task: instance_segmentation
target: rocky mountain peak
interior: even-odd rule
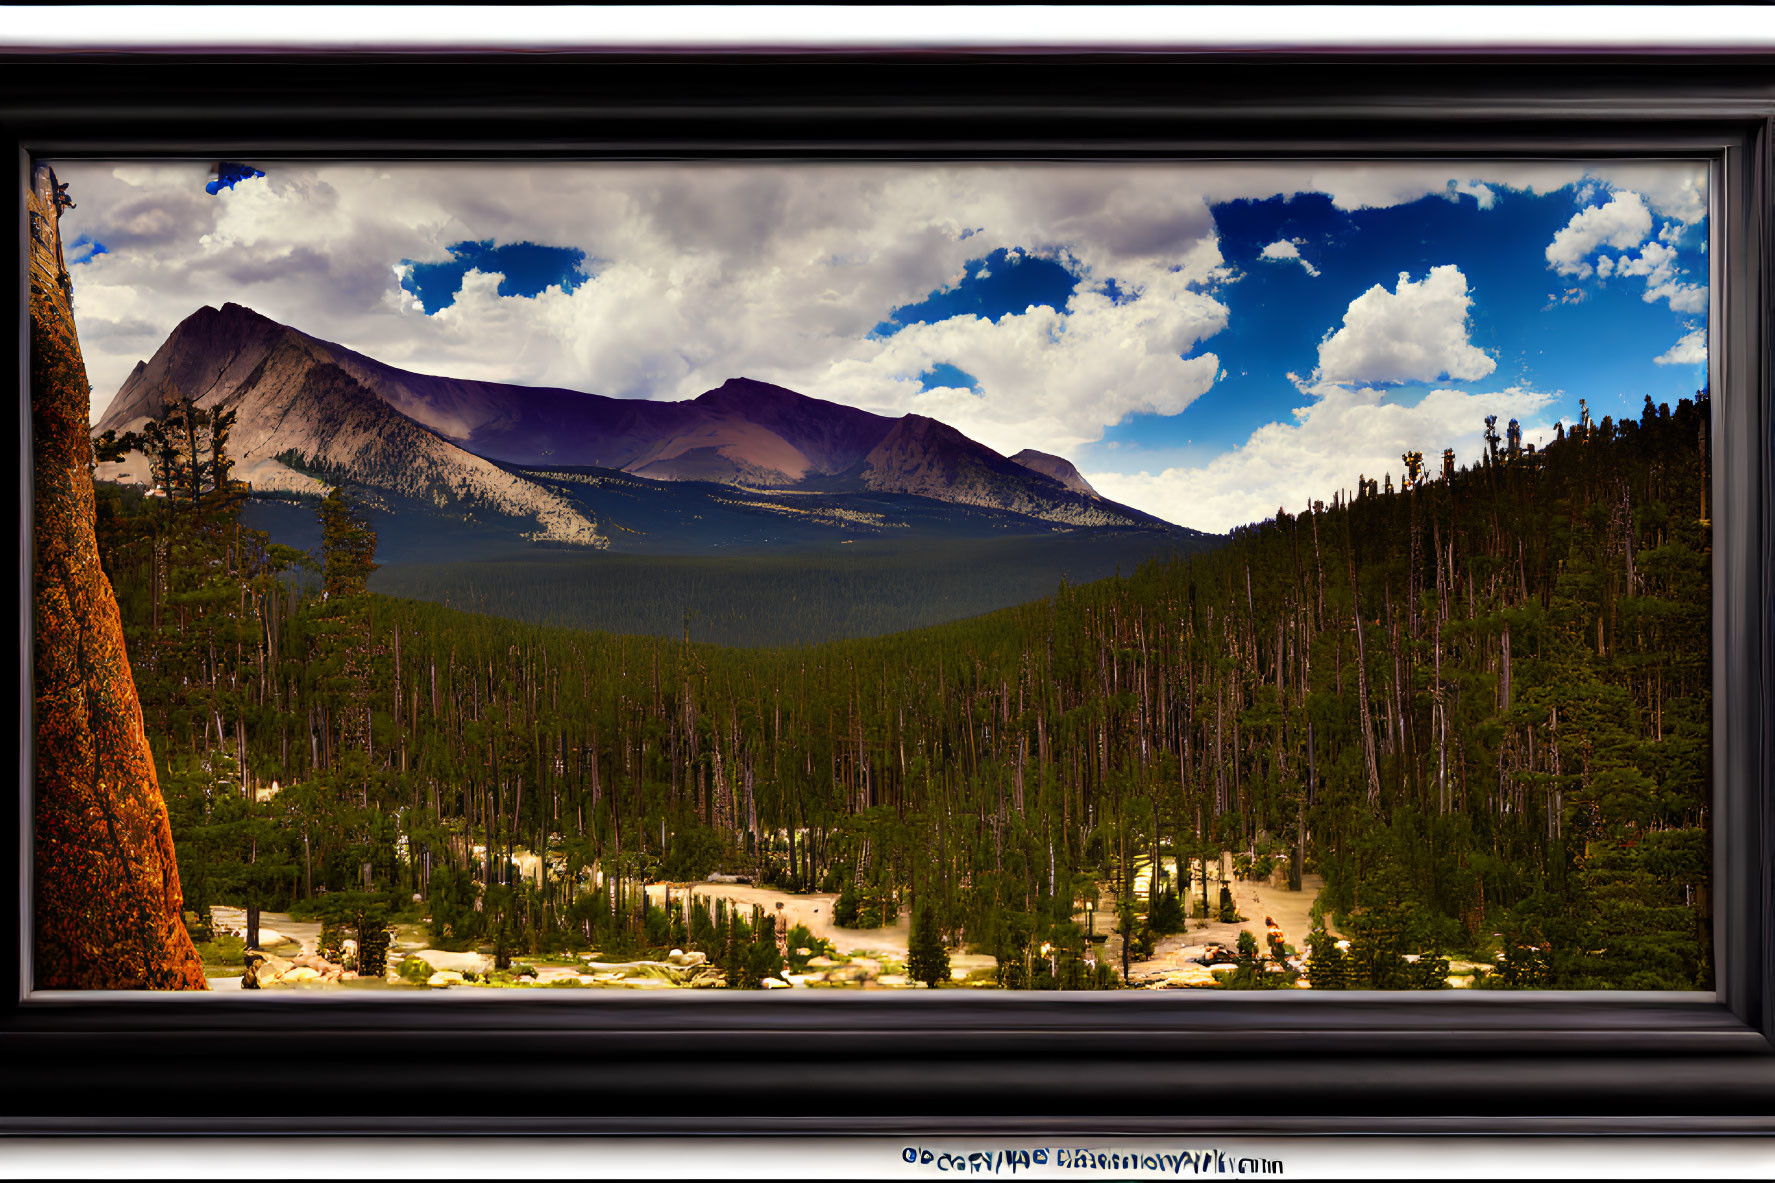
[[[1010,457],[1013,462],[1057,481],[1067,488],[1094,498],[1101,498],[1100,494],[1086,481],[1071,462],[1062,457],[1032,449],[1025,449]]]

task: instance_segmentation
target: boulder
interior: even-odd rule
[[[457,953],[431,949],[419,949],[407,955],[423,960],[435,971],[455,971],[459,973],[471,973],[482,974],[487,971],[490,961],[487,956],[474,952]]]
[[[246,951],[247,967],[241,983],[242,988],[255,988],[301,982],[335,983],[355,974],[349,974],[342,965],[330,962],[318,955],[308,954],[286,959],[254,949]]]
[[[295,965],[290,961],[253,949],[245,952],[246,965],[241,984],[242,988],[254,989],[273,984]]]
[[[1208,968],[1192,962],[1185,964],[1174,970],[1167,970],[1160,975],[1167,986],[1178,987],[1201,987],[1212,986],[1217,980],[1213,971]]]
[[[791,983],[772,977],[767,977],[761,980],[761,987],[766,990],[779,989],[787,989],[791,988]]]
[[[428,979],[426,985],[434,987],[445,987],[462,984],[464,980],[463,974],[455,970],[440,970],[432,974]]]

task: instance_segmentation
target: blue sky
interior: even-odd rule
[[[1486,208],[1472,195],[1432,196],[1391,208],[1339,211],[1324,194],[1228,202],[1212,207],[1222,255],[1241,276],[1217,292],[1229,309],[1228,327],[1205,343],[1220,357],[1224,375],[1180,416],[1135,414],[1105,431],[1102,442],[1080,449],[1083,462],[1104,464],[1146,451],[1174,461],[1203,463],[1245,441],[1259,425],[1287,417],[1301,395],[1285,375],[1312,373],[1322,337],[1339,324],[1352,298],[1378,284],[1393,289],[1400,272],[1420,281],[1434,266],[1455,264],[1465,276],[1470,294],[1469,341],[1496,361],[1495,371],[1476,381],[1408,381],[1386,384],[1388,402],[1411,403],[1437,388],[1476,389],[1513,385],[1564,395],[1551,405],[1555,416],[1574,417],[1578,397],[1587,397],[1594,415],[1639,413],[1645,395],[1672,402],[1706,385],[1705,361],[1660,365],[1655,359],[1691,327],[1705,327],[1705,313],[1674,313],[1667,302],[1645,302],[1643,281],[1633,277],[1579,280],[1553,271],[1543,249],[1578,210],[1603,206],[1611,194],[1567,189],[1544,195],[1495,190]],[[1705,224],[1682,235],[1676,258],[1691,276],[1706,281]],[[1286,240],[1318,274],[1287,258],[1264,258],[1264,248]]]
[[[1581,396],[1599,417],[1689,395],[1706,381],[1707,190],[1705,166],[1453,161],[1386,164],[698,165],[334,165],[255,159],[256,175],[207,194],[204,166],[83,161],[59,165],[79,204],[63,218],[96,419],[129,372],[198,307],[236,301],[292,326],[412,370],[645,399],[685,400],[743,375],[886,415],[928,414],[1007,455],[1027,447],[1066,456],[1106,495],[1183,524],[1219,530],[1300,506],[1397,466],[1403,449],[1476,458],[1485,414],[1520,419],[1531,442],[1575,417]]]
[[[406,271],[399,285],[414,296],[429,315],[453,303],[470,269],[502,276],[496,290],[498,295],[534,297],[552,286],[569,293],[587,278],[584,270],[585,254],[576,248],[546,246],[528,242],[501,244],[489,241],[451,243],[447,260],[432,262],[401,260]]]

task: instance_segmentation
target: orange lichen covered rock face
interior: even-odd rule
[[[157,780],[125,647],[118,606],[97,554],[88,429],[89,390],[73,320],[60,245],[54,173],[40,164],[27,202],[30,227],[31,400],[34,459],[34,711],[36,758],[34,793],[34,984],[37,989],[205,989],[202,966],[181,919],[181,893],[168,814]]]

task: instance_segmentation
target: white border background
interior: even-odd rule
[[[1060,1148],[1161,1154],[1187,1150],[1219,1150],[1234,1164],[1244,1155],[1282,1162],[1282,1173],[1242,1177],[1264,1179],[1542,1178],[1549,1179],[1767,1179],[1775,1176],[1775,1141],[1758,1138],[1225,1138],[1195,1136],[1170,1139],[1102,1138],[1038,1141],[858,1138],[459,1138],[117,1138],[74,1142],[45,1139],[0,1140],[0,1179],[72,1177],[240,1179],[274,1163],[272,1177],[407,1179],[619,1178],[820,1180],[877,1179],[1086,1180],[1240,1178],[1234,1174],[1059,1167],[1053,1153],[1046,1167],[961,1172],[938,1164],[943,1153]],[[934,1152],[929,1165],[906,1165],[907,1146]]]
[[[1365,49],[1665,50],[1675,53],[1775,50],[1775,8],[1759,6],[1283,6],[1038,6],[864,7],[810,6],[430,7],[422,10],[389,6],[0,6],[0,51],[84,49],[613,49],[882,48],[1214,50]],[[223,1138],[0,1140],[0,1178],[95,1176],[142,1178],[240,1178],[243,1162],[281,1162],[294,1176],[499,1178],[512,1177],[942,1178],[955,1172],[903,1163],[908,1144],[942,1152],[1032,1148],[1041,1143],[982,1139],[501,1139]],[[1064,1139],[1048,1145],[1153,1152],[1206,1149],[1283,1160],[1285,1178],[1775,1178],[1775,1140],[1752,1138],[1189,1138]],[[1062,1169],[1050,1166],[981,1176],[996,1178],[1180,1178],[1169,1173]]]
[[[423,12],[395,6],[0,5],[0,49],[245,47],[290,48],[623,48],[627,49],[906,47],[1164,49],[1404,48],[1657,49],[1680,51],[1775,48],[1775,10],[1763,6],[1461,5],[1386,6],[1298,5],[1268,7],[1219,5],[1087,6],[781,6],[767,5],[428,7]]]

